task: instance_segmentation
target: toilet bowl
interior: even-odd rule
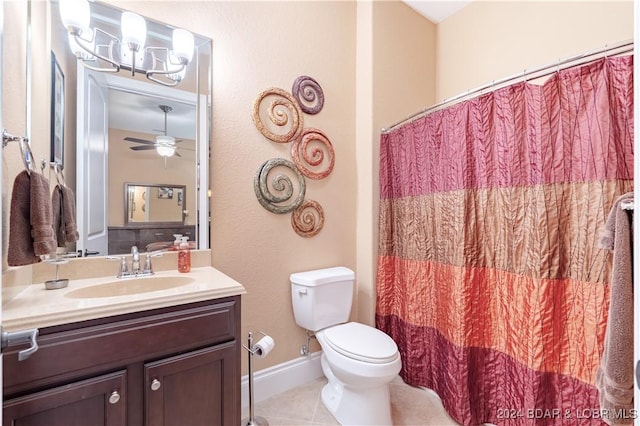
[[[355,274],[346,267],[334,267],[325,269],[296,273],[290,275],[292,301],[295,320],[298,325],[314,333],[323,351],[321,358],[322,369],[328,381],[322,390],[321,397],[323,404],[341,425],[392,425],[389,384],[398,374],[401,368],[401,360],[396,343],[385,333],[373,327],[354,322],[348,322],[351,309]]]
[[[322,401],[330,413],[343,425],[392,425],[389,388],[389,384],[398,374],[401,368],[401,360],[395,342],[388,336],[379,330],[362,324],[352,322],[322,330],[315,334],[324,352],[321,358],[322,370],[328,381],[321,393]]]

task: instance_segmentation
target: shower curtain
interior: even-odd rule
[[[480,96],[423,117],[381,136],[379,250],[377,272],[376,325],[398,343],[403,363],[401,377],[409,384],[434,389],[452,418],[463,425],[496,424],[602,424],[595,379],[602,352],[609,299],[608,280],[611,266],[607,251],[597,245],[605,219],[616,197],[633,190],[633,107],[632,56],[606,58],[557,72],[542,85],[521,82]]]

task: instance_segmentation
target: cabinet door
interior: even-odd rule
[[[126,424],[126,370],[77,382],[5,401],[3,405],[3,426],[92,426],[96,425],[119,426]]]
[[[235,342],[195,351],[145,364],[145,422],[147,426],[233,425],[241,423],[237,417],[239,400],[239,383],[237,383],[237,366]]]

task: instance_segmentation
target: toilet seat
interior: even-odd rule
[[[375,364],[380,364],[392,362],[399,357],[398,349],[396,343],[385,333],[375,328],[359,323],[352,322],[330,327],[322,331],[326,342],[332,349],[346,357],[360,361]]]

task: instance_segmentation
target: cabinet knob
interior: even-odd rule
[[[159,380],[155,379],[154,379],[151,384],[151,388],[153,391],[157,391],[161,387],[161,383]]]
[[[113,391],[109,397],[108,401],[109,401],[110,404],[114,404],[118,403],[120,399],[120,394],[117,392],[119,391]]]

